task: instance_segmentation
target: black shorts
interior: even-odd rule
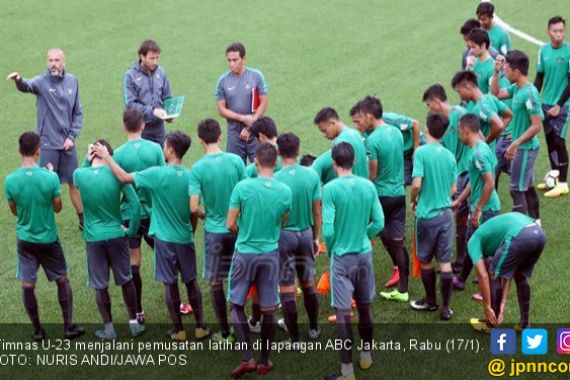
[[[109,268],[112,269],[116,285],[122,286],[132,279],[127,236],[113,239],[91,242],[87,242],[88,286],[95,289],[104,289],[108,287],[109,283]]]
[[[228,276],[232,258],[235,248],[235,244],[237,239],[237,235],[232,233],[215,233],[204,231],[204,245],[205,253],[204,258],[203,277],[210,281],[224,281]]]
[[[45,167],[50,163],[53,167],[53,171],[58,174],[61,183],[73,184],[73,173],[78,167],[78,161],[75,148],[67,150],[47,150],[42,149],[40,155],[40,166]]]
[[[391,197],[383,196],[379,198],[385,219],[385,224],[384,229],[380,232],[380,236],[384,238],[395,239],[400,239],[404,238],[405,234],[406,204],[406,200],[405,196],[401,196]]]
[[[135,235],[128,237],[128,243],[130,249],[135,249],[140,248],[142,241],[143,237],[148,244],[153,248],[153,239],[148,235],[149,231],[150,223],[150,218],[146,218],[140,220],[139,228]],[[130,221],[128,220],[123,221],[123,226],[128,229]]]
[[[155,237],[155,280],[167,284],[175,284],[178,280],[178,273],[180,273],[182,281],[186,284],[196,280],[196,260],[194,243],[182,244],[174,243],[163,241]]]
[[[17,276],[20,281],[34,284],[37,280],[37,274],[39,266],[42,266],[49,281],[54,281],[66,276],[67,268],[65,259],[62,248],[59,241],[47,244],[32,243],[20,240],[17,240],[18,263],[17,266]]]
[[[303,282],[308,281],[313,278],[315,270],[315,266],[313,242],[313,232],[311,227],[304,230],[296,231],[282,229],[280,236],[279,244],[280,286],[289,286],[294,285],[296,276]]]
[[[465,189],[469,183],[469,176],[466,171],[458,176],[456,184],[456,191],[454,195],[454,199],[457,199],[460,195]],[[461,204],[455,212],[456,217],[457,216],[469,215],[470,205],[467,199]]]
[[[451,209],[445,209],[436,217],[429,219],[416,218],[416,238],[417,256],[421,263],[429,263],[435,258],[438,263],[450,263],[452,254],[452,245],[454,233],[453,222],[453,215]]]
[[[565,140],[570,117],[569,107],[566,105],[562,107],[558,116],[556,117],[549,116],[547,112],[554,106],[550,105],[543,104],[542,109],[544,113],[544,117],[543,124],[545,135],[552,133],[555,133],[559,137]]]

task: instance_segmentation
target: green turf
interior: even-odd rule
[[[337,109],[348,124],[348,111],[355,101],[368,94],[381,96],[385,110],[407,114],[423,122],[426,112],[420,96],[427,86],[437,82],[444,84],[454,104],[458,97],[449,87],[450,78],[458,68],[464,45],[458,30],[465,19],[473,16],[477,1],[368,0],[351,3],[337,0],[266,2],[251,1],[181,2],[169,0],[158,2],[66,1],[55,4],[34,0],[17,3],[2,0],[0,20],[5,55],[0,64],[1,76],[17,69],[26,78],[45,70],[45,52],[49,47],[60,46],[67,52],[67,69],[78,77],[85,115],[83,131],[78,141],[78,151],[83,153],[90,142],[103,137],[118,147],[124,140],[121,124],[123,74],[137,58],[138,45],[145,38],[157,39],[163,51],[160,62],[169,75],[174,95],[187,95],[184,113],[169,129],[180,129],[191,135],[195,142],[185,160],[189,167],[203,154],[197,142],[196,125],[200,119],[217,116],[214,97],[215,82],[226,69],[224,50],[228,43],[241,40],[248,50],[248,64],[263,71],[270,89],[268,115],[275,119],[280,132],[293,131],[302,138],[302,153],[318,154],[330,146],[313,125],[312,118],[321,107],[329,105]],[[567,228],[564,217],[570,198],[546,201],[541,195],[541,210],[548,243],[532,279],[533,291],[532,317],[533,323],[560,323],[568,320],[567,284],[563,279],[570,262],[563,245]],[[86,287],[85,248],[64,186],[64,209],[57,219],[62,244],[66,253],[74,295],[76,321],[99,322],[93,292]],[[22,132],[35,129],[34,96],[18,93],[11,82],[3,81],[0,93],[0,124],[2,128],[0,175],[4,177],[19,165],[17,138]],[[15,220],[4,202],[0,203],[1,244],[4,248],[0,271],[3,288],[0,292],[0,323],[28,322],[22,305],[19,284],[15,277]],[[503,20],[533,36],[545,39],[546,20],[551,16],[568,10],[559,0],[540,1],[520,0],[516,2],[499,1],[496,11]],[[145,245],[143,262],[144,306],[149,321],[166,323],[169,319],[164,305],[162,285],[153,281],[151,253]],[[411,312],[407,305],[387,303],[377,298],[374,304],[375,321],[386,323],[417,323],[436,322],[436,315]],[[37,289],[42,321],[60,323],[60,313],[54,286],[47,283],[42,273]],[[464,293],[455,293],[452,301],[455,312],[454,322],[461,323],[482,313],[480,305],[468,299],[477,286],[470,284]],[[378,290],[387,279],[390,266],[386,251],[377,244],[374,251]],[[513,36],[513,47],[527,52],[532,62],[532,80],[538,47]],[[113,313],[117,321],[127,320],[119,289],[112,287]],[[507,324],[517,321],[516,293],[513,289],[509,301]],[[500,195],[504,212],[511,207],[507,181],[503,176]],[[547,169],[546,146],[543,142],[536,172],[540,178]],[[214,321],[206,284],[202,281],[206,320]],[[421,282],[417,279],[410,282],[410,295],[415,298],[424,294]],[[323,296],[320,303],[323,318],[331,312],[328,296]],[[322,255],[318,260],[318,275],[329,263]],[[202,230],[199,226],[196,251],[202,253]],[[320,376],[322,368],[311,377]]]

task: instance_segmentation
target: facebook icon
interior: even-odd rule
[[[497,355],[511,355],[516,353],[516,333],[514,329],[492,329],[491,334],[490,345],[491,353]]]

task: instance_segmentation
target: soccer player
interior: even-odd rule
[[[157,143],[162,146],[166,133],[163,121],[172,122],[172,119],[165,119],[166,113],[163,107],[166,99],[171,97],[171,87],[166,73],[162,67],[158,65],[161,50],[158,44],[152,40],[144,40],[138,50],[139,60],[125,73],[124,80],[124,102],[127,109],[135,108],[140,110],[144,113],[145,127],[142,136],[143,138]]]
[[[323,186],[337,177],[333,167],[332,163],[332,159],[331,155],[332,151],[329,149],[320,155],[313,161],[311,165],[312,169],[316,172],[321,182]]]
[[[515,329],[520,332],[530,326],[529,313],[530,315],[531,289],[528,281],[545,245],[545,235],[542,227],[531,218],[518,212],[512,212],[494,217],[480,226],[470,239],[468,246],[468,251],[477,272],[479,286],[483,295],[483,307],[487,320],[471,319],[472,326],[479,331],[489,332],[490,328],[503,322],[508,293],[511,281],[515,280],[520,313],[520,319]],[[484,262],[488,259],[488,269]]]
[[[461,99],[468,104],[466,107],[469,113],[475,114],[480,120],[480,130],[486,142],[494,151],[495,140],[500,136],[506,125],[508,125],[512,119],[512,113],[505,104],[492,95],[483,93],[479,87],[477,77],[475,73],[471,71],[460,71],[454,75],[451,83],[453,88],[457,91]]]
[[[268,143],[276,147],[277,147],[277,141],[278,133],[276,125],[273,119],[267,116],[262,116],[253,123],[250,128],[250,134],[256,139],[258,143]],[[252,161],[246,168],[246,174],[248,178],[257,177],[258,174],[256,165]],[[278,156],[277,164],[274,172],[281,170],[282,164],[281,157]]]
[[[352,170],[355,160],[355,154],[351,144],[344,141],[335,145],[332,150],[332,157],[337,178],[326,185],[323,190],[323,235],[327,249],[327,254],[331,259],[330,267],[331,287],[331,299],[336,315],[337,338],[344,342],[352,342],[351,311],[352,298],[354,297],[359,314],[358,328],[364,344],[360,356],[359,365],[361,369],[369,369],[372,365],[371,346],[373,335],[373,318],[371,304],[375,295],[375,279],[370,240],[376,236],[384,228],[384,218],[375,187],[370,181],[353,174]],[[341,362],[341,371],[324,377],[328,379],[343,380],[355,379],[352,361],[351,349],[345,346],[339,351]]]
[[[71,286],[67,276],[67,267],[63,251],[58,238],[58,234],[54,216],[54,212],[58,213],[62,210],[61,191],[58,175],[37,165],[41,155],[40,136],[33,132],[26,132],[19,137],[19,151],[22,158],[22,163],[21,167],[7,176],[5,180],[5,195],[13,215],[17,217],[16,230],[17,234],[18,270],[18,277],[21,282],[25,309],[34,327],[33,340],[38,341],[45,339],[45,332],[40,321],[37,300],[35,293],[35,287],[39,265],[43,267],[49,281],[56,281],[57,285],[58,299],[62,312],[64,323],[64,337],[69,340],[83,335],[85,331],[82,326],[72,324],[73,298]]]
[[[440,141],[444,136],[449,124],[449,120],[445,115],[433,112],[428,114],[426,123],[428,143],[417,150],[414,159],[414,167],[412,188],[410,196],[410,209],[416,216],[416,223],[417,255],[421,264],[421,275],[426,294],[424,298],[412,301],[410,304],[413,309],[421,311],[436,311],[438,307],[436,299],[436,272],[431,262],[435,257],[440,269],[440,284],[442,296],[442,306],[440,312],[440,320],[450,320],[453,315],[453,311],[450,307],[452,284],[452,277],[451,257],[453,234],[453,218],[451,208],[451,196],[455,191],[455,185],[457,178],[457,166],[454,158],[450,151],[444,148]]]
[[[226,49],[226,58],[229,70],[219,78],[216,87],[216,103],[219,115],[226,119],[228,124],[227,152],[237,154],[246,162],[247,158],[252,163],[258,143],[248,130],[255,121],[265,114],[268,103],[268,86],[261,71],[246,66],[246,50],[242,43],[237,42],[229,45]]]
[[[500,89],[498,77],[504,63],[502,59],[498,59],[495,66],[495,71],[492,82],[492,93],[500,99],[512,98],[513,125],[512,134],[512,141],[505,154],[506,158],[512,159],[510,189],[513,200],[513,210],[529,215],[540,223],[539,208],[539,202],[534,183],[534,168],[539,149],[539,143],[537,135],[540,131],[543,117],[538,91],[528,79],[529,58],[526,54],[517,50],[512,50],[506,57],[505,73],[512,85],[505,89]]]
[[[292,133],[284,133],[277,138],[278,151],[282,159],[283,166],[281,171],[275,173],[275,179],[287,185],[292,190],[292,204],[287,221],[283,226],[279,241],[280,271],[281,275],[280,284],[280,291],[281,307],[284,317],[283,321],[278,321],[278,325],[283,325],[290,334],[292,343],[299,342],[299,329],[297,323],[296,288],[296,274],[302,289],[305,307],[309,321],[309,337],[316,340],[320,334],[318,326],[318,311],[319,305],[314,280],[315,265],[314,258],[319,249],[319,237],[322,220],[321,213],[321,188],[320,181],[316,173],[309,168],[297,164],[300,146],[300,139]]]
[[[511,49],[511,37],[507,31],[493,21],[495,8],[491,2],[481,2],[476,9],[476,16],[482,27],[489,35],[491,46],[498,50],[500,54],[506,55]]]
[[[423,100],[431,112],[440,113],[447,117],[449,123],[440,142],[447,149],[454,155],[456,161],[458,176],[456,186],[457,190],[454,199],[458,197],[463,191],[467,185],[469,178],[467,171],[466,157],[469,148],[461,142],[458,132],[459,120],[466,112],[464,108],[459,106],[451,106],[447,100],[447,96],[444,88],[438,83],[427,88],[423,95]],[[466,237],[469,209],[469,203],[465,202],[455,210],[456,240],[456,261],[453,265],[454,272],[460,272],[466,253]]]
[[[476,75],[479,89],[485,94],[489,93],[490,87],[490,82],[494,72],[494,61],[489,52],[490,42],[487,32],[480,28],[476,28],[471,31],[467,37],[471,53],[475,58],[472,65],[468,62],[466,69],[473,71]]]
[[[212,339],[216,341],[232,341],[234,337],[230,333],[230,327],[228,321],[226,301],[223,286],[223,282],[228,276],[231,261],[237,237],[235,233],[230,232],[226,225],[227,214],[231,193],[238,182],[246,178],[245,172],[246,168],[242,159],[235,154],[223,152],[220,147],[222,139],[222,133],[219,123],[212,119],[204,119],[198,125],[198,135],[200,143],[206,153],[201,159],[194,164],[190,173],[188,194],[190,198],[190,207],[192,215],[196,218],[205,219],[204,230],[205,263],[203,276],[210,282],[210,291],[214,312],[217,318],[221,331],[213,334]],[[200,208],[200,197],[204,205],[204,212]]]
[[[480,124],[478,116],[472,113],[467,113],[460,118],[459,129],[459,134],[463,143],[470,147],[470,150],[467,157],[467,162],[469,178],[469,183],[466,188],[452,204],[452,208],[457,207],[469,197],[471,198],[470,203],[470,215],[467,236],[467,240],[479,226],[481,224],[500,213],[500,201],[497,193],[495,189],[494,179],[496,163],[496,158],[494,152],[480,136]],[[472,269],[473,265],[468,255],[464,262],[461,274],[453,279],[453,287],[462,291],[465,287],[465,283]]]
[[[381,292],[380,296],[385,299],[401,302],[408,302],[409,298],[408,291],[409,257],[404,246],[406,205],[405,204],[403,142],[402,134],[397,126],[390,125],[383,120],[383,109],[379,98],[368,96],[355,105],[353,119],[358,121],[359,130],[369,133],[366,143],[369,154],[369,179],[374,183],[385,218],[385,227],[379,235],[397,271],[398,281],[398,289],[391,292]],[[393,286],[391,280],[384,287]],[[391,277],[394,277],[394,270]]]
[[[559,171],[559,181],[556,187],[545,194],[549,199],[570,193],[567,182],[568,168],[568,152],[566,144],[566,134],[569,120],[570,96],[570,44],[564,41],[565,33],[565,20],[558,15],[548,20],[548,32],[550,43],[540,48],[537,66],[537,74],[534,83],[539,92],[543,89],[542,100],[542,107],[545,117],[543,124],[551,168]],[[547,188],[539,184],[538,189]]]
[[[111,170],[100,155],[91,146],[88,153],[92,166],[78,169],[74,172],[74,182],[79,190],[83,206],[85,210],[85,228],[83,233],[86,243],[88,278],[88,286],[95,289],[96,302],[104,323],[104,329],[94,331],[97,338],[113,340],[117,337],[113,324],[111,310],[111,299],[108,291],[109,279],[109,267],[113,272],[115,283],[121,287],[124,301],[127,307],[130,331],[132,336],[140,335],[145,329],[144,324],[139,324],[136,317],[137,305],[136,292],[132,277],[127,236],[133,236],[138,231],[140,218],[140,204],[135,191],[131,185],[124,185],[116,179]],[[127,200],[130,219],[128,231],[122,226],[121,203],[122,196]],[[111,146],[105,140],[97,140],[97,146],[104,146],[109,155],[113,153]]]
[[[127,172],[141,171],[150,167],[165,165],[164,158],[160,145],[151,141],[141,138],[145,127],[144,114],[140,109],[128,109],[123,112],[123,120],[124,128],[127,134],[127,142],[117,148],[114,152],[114,159],[121,168]],[[140,222],[139,229],[135,235],[129,238],[129,244],[131,267],[131,271],[137,294],[137,318],[141,324],[145,321],[145,317],[142,305],[142,279],[140,274],[141,258],[141,243],[143,238],[150,247],[154,249],[154,242],[148,233],[150,224],[151,206],[151,197],[148,191],[136,188],[141,207]],[[121,211],[124,225],[128,228],[129,222],[128,204],[124,200],[121,205]]]
[[[471,31],[476,28],[481,28],[481,25],[478,20],[474,19],[469,19],[461,26],[460,33],[462,36],[466,45],[462,57],[461,70],[466,70],[468,61],[472,59],[469,57],[473,57],[469,44],[468,36]],[[488,51],[492,58],[495,59],[498,54],[497,50],[491,46],[489,46]]]
[[[278,243],[282,224],[286,223],[288,213],[291,207],[292,193],[288,186],[273,178],[277,160],[277,149],[269,143],[260,143],[254,157],[259,177],[246,179],[236,185],[231,195],[227,220],[227,228],[238,235],[230,270],[229,291],[229,300],[232,304],[231,313],[237,340],[243,347],[247,347],[242,353],[242,359],[238,365],[231,373],[232,377],[237,378],[256,370],[258,374],[263,375],[271,371],[274,365],[269,361],[270,348],[276,332],[275,307],[278,303],[279,267],[279,258]],[[263,317],[261,329],[261,357],[258,364],[253,357],[249,336],[249,328],[244,309],[249,289],[255,283]]]
[[[332,108],[326,107],[321,109],[314,118],[314,123],[326,139],[333,141],[332,145],[334,146],[342,142],[347,142],[351,144],[355,152],[354,174],[368,179],[369,172],[366,153],[366,149],[359,132],[344,125],[340,119],[337,112]]]
[[[137,188],[146,190],[151,194],[152,208],[152,215],[149,235],[154,236],[155,254],[155,280],[164,283],[166,305],[175,328],[168,331],[171,340],[184,341],[188,338],[186,331],[182,326],[180,308],[180,296],[178,284],[178,272],[186,287],[189,301],[193,311],[196,323],[194,335],[196,339],[203,339],[211,335],[203,322],[202,296],[196,277],[196,263],[193,233],[197,220],[190,218],[190,208],[188,196],[188,187],[190,171],[182,165],[182,159],[190,147],[191,141],[190,137],[179,131],[169,133],[165,136],[163,151],[167,166],[155,166],[139,172],[129,173],[125,172],[102,147],[96,147],[95,151],[104,158],[121,183],[134,183]]]
[[[60,182],[69,184],[69,197],[77,213],[79,222],[79,228],[83,230],[83,210],[80,197],[76,187],[73,182],[73,172],[78,166],[75,142],[81,131],[83,119],[82,105],[76,77],[66,71],[65,65],[66,63],[64,51],[56,47],[47,51],[47,71],[43,74],[28,80],[21,77],[17,71],[12,73],[7,77],[14,81],[16,86],[19,91],[36,95],[37,117],[36,131],[40,136],[41,148],[40,166],[45,167],[50,166],[58,174]]]

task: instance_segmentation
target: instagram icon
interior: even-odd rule
[[[561,328],[563,329],[558,329],[557,334],[557,352],[560,354],[570,354],[570,329],[568,328]]]

